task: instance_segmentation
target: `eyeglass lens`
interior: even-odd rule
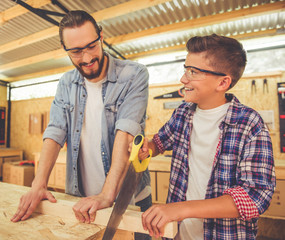
[[[184,69],[186,77],[188,78],[186,79],[192,80],[196,80],[194,81],[200,80],[204,80],[206,76],[206,74],[205,73],[190,67],[188,68],[186,68]]]
[[[94,54],[99,48],[100,41],[97,41],[89,45],[82,49],[76,49],[68,51],[69,55],[73,56],[71,57],[79,58],[83,56],[84,52],[88,53],[89,54]]]

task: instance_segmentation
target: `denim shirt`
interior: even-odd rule
[[[134,136],[143,132],[145,125],[145,120],[148,97],[148,72],[145,66],[131,61],[116,59],[106,53],[109,60],[107,75],[102,87],[102,96],[104,107],[102,115],[102,128],[101,151],[102,159],[106,177],[109,171],[111,163],[113,146],[116,130],[127,132]],[[80,140],[80,136],[83,124],[85,105],[86,105],[87,93],[84,82],[84,78],[76,68],[64,74],[61,78],[58,85],[56,94],[50,109],[50,121],[43,135],[43,139],[50,138],[62,146],[67,142],[66,177],[66,193],[78,196],[84,196],[81,192],[81,181],[78,161]],[[145,171],[143,178],[137,189],[136,194],[145,188],[146,185],[150,185],[149,171]]]

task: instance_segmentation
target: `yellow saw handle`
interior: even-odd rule
[[[139,160],[138,155],[140,149],[144,141],[144,136],[140,134],[136,135],[133,141],[131,155],[130,153],[129,161],[132,162],[133,165],[136,172],[142,172],[146,170],[150,161],[152,155],[152,151],[153,150],[149,149],[149,157],[141,161]]]

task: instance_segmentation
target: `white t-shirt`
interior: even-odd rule
[[[85,84],[88,96],[86,102],[85,111],[82,129],[80,140],[79,163],[83,189],[86,196],[98,195],[101,191],[105,181],[105,176],[101,153],[101,139],[102,135],[101,130],[102,113],[104,107],[102,97],[102,84],[105,80],[95,83],[90,82],[85,78]]]
[[[225,116],[230,103],[227,103],[214,109],[204,110],[197,107],[193,117],[193,127],[190,138],[189,170],[188,189],[186,193],[186,200],[200,200],[205,199],[206,191],[211,172],[214,159],[220,135],[219,125]],[[204,239],[203,232],[203,219],[193,218],[189,218],[183,220],[180,226],[179,235],[174,239],[193,240],[200,240]]]

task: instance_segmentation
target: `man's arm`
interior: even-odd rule
[[[47,185],[50,174],[58,156],[61,146],[57,143],[51,139],[44,139],[43,145],[41,153],[38,167],[37,172],[32,184],[31,190],[27,193],[21,197],[19,205],[17,210],[15,214],[11,219],[11,221],[16,222],[22,220],[26,220],[33,212],[36,208],[40,201],[44,199],[47,199],[52,202],[56,202],[55,198],[51,193],[47,191]]]
[[[128,147],[129,143],[133,141],[133,136],[127,133],[117,129],[112,154],[112,161],[110,170],[108,174],[102,190],[100,194],[93,196],[83,198],[78,202],[74,205],[73,210],[78,220],[82,222],[89,223],[95,221],[96,211],[100,209],[112,206],[113,203],[116,197],[119,192],[129,165],[129,158]]]

